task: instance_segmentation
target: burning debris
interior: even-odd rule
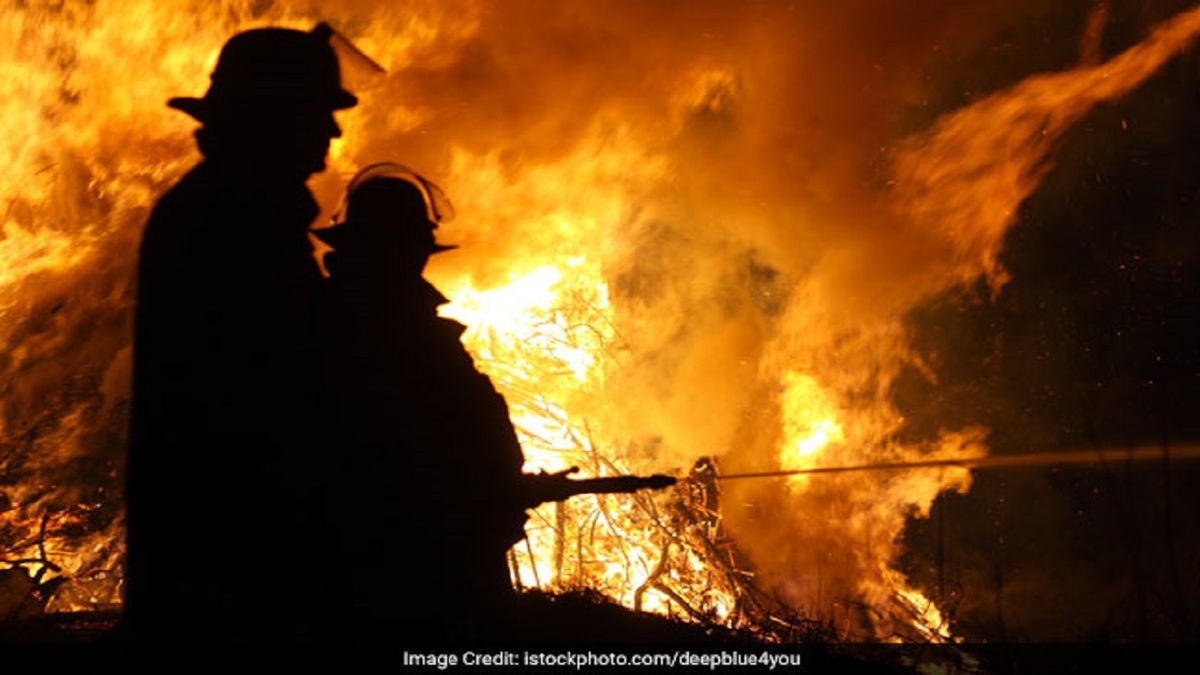
[[[537,508],[526,539],[508,553],[514,585],[546,591],[592,591],[637,610],[791,639],[828,630],[839,639],[953,640],[948,612],[914,589],[896,564],[906,520],[927,516],[938,495],[972,487],[965,461],[987,456],[988,430],[971,424],[914,437],[892,394],[902,370],[937,379],[936,368],[915,351],[903,316],[919,303],[982,278],[999,294],[1009,278],[998,257],[1019,206],[1041,183],[1061,135],[1096,106],[1127,94],[1193,41],[1200,28],[1197,10],[1184,12],[1114,59],[1097,58],[1097,37],[1076,69],[1027,78],[897,141],[889,114],[917,94],[929,44],[964,50],[983,9],[880,9],[875,3],[766,3],[750,12],[736,2],[704,2],[688,14],[630,1],[599,11],[588,4],[506,3],[505,14],[485,3],[411,3],[404,9],[365,1],[341,3],[23,3],[0,14],[0,99],[9,133],[0,143],[6,169],[0,183],[0,388],[0,555],[4,573],[2,613],[118,607],[122,591],[123,531],[122,494],[134,251],[150,203],[189,165],[190,127],[164,110],[166,99],[203,80],[222,41],[240,29],[267,24],[303,27],[327,19],[388,71],[371,72],[330,158],[334,169],[312,183],[329,210],[345,176],[376,160],[401,158],[439,178],[461,213],[445,236],[463,247],[429,270],[454,303],[446,313],[471,327],[463,340],[508,400],[532,472],[581,468],[584,478],[667,472],[681,481],[664,493],[581,496]],[[721,483],[718,475],[921,462],[948,462],[924,470]],[[885,185],[864,185],[881,170]]]

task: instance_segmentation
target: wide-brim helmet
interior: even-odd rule
[[[394,247],[415,255],[430,255],[458,247],[436,243],[434,232],[440,224],[447,222],[455,216],[452,205],[438,186],[406,166],[389,162],[369,165],[358,172],[347,185],[340,205],[333,215],[331,227],[312,231],[313,235],[337,250],[358,247],[388,249]]]
[[[232,37],[223,48],[211,77],[210,87],[202,98],[179,97],[168,100],[168,106],[183,111],[204,124],[219,120],[237,120],[247,116],[274,113],[316,113],[350,108],[358,104],[358,99],[342,87],[337,55],[330,41],[334,31],[327,24],[321,23],[309,32],[273,27],[248,30]]]

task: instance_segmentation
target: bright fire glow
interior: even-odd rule
[[[874,616],[899,612],[929,640],[949,637],[947,619],[892,568],[905,518],[924,515],[940,491],[968,489],[971,475],[963,469],[716,483],[713,474],[983,454],[985,430],[948,430],[919,444],[896,441],[904,422],[889,396],[902,368],[921,368],[900,317],[922,300],[984,274],[998,290],[1006,277],[996,258],[1016,208],[1037,187],[1055,139],[1087,110],[1134,88],[1200,32],[1200,10],[1187,12],[1115,60],[1033,78],[940,120],[928,130],[891,145],[881,115],[904,103],[906,72],[880,79],[853,21],[828,22],[811,3],[780,3],[748,12],[740,2],[700,3],[684,17],[654,3],[601,4],[507,3],[504,16],[490,3],[100,1],[17,4],[0,17],[0,299],[0,386],[0,555],[68,579],[49,606],[54,611],[119,605],[124,523],[119,495],[128,400],[133,271],[140,228],[154,199],[195,161],[191,121],[163,105],[170,96],[201,94],[221,44],[237,30],[269,24],[306,28],[326,18],[390,72],[362,82],[361,105],[338,118],[345,132],[313,189],[330,208],[346,174],[377,160],[403,161],[442,184],[459,214],[438,236],[463,248],[434,258],[428,275],[453,301],[446,313],[470,326],[464,341],[507,399],[532,471],[580,467],[585,477],[661,471],[691,477],[676,489],[653,495],[583,496],[540,508],[510,558],[521,587],[594,589],[628,606],[689,619],[752,627],[799,617],[835,625],[849,637],[894,635],[845,608],[869,607]],[[889,143],[890,192],[864,192],[862,173]]]
[[[784,388],[781,401],[783,433],[784,439],[781,445],[780,468],[784,470],[796,470],[813,468],[821,464],[830,465],[830,461],[818,453],[830,445],[844,443],[846,437],[841,425],[837,420],[837,404],[834,398],[822,390],[817,380],[809,376],[789,372],[784,375],[782,384]],[[802,474],[788,478],[789,483],[793,489],[803,489],[811,478]]]

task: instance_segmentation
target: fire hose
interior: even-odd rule
[[[973,469],[987,469],[1030,466],[1131,463],[1157,460],[1163,462],[1181,460],[1200,459],[1200,443],[1179,446],[1139,447],[1122,450],[1069,450],[1053,452],[1028,453],[959,458],[946,458],[790,469],[715,475],[715,479],[724,481],[742,479],[783,477],[803,475],[871,471],[889,471],[949,467]]]

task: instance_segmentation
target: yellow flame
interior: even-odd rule
[[[887,570],[885,574],[895,590],[895,596],[910,624],[925,641],[937,643],[953,642],[955,640],[950,631],[950,625],[936,604],[919,591],[910,587],[902,575],[892,570]]]
[[[484,3],[101,1],[91,3],[23,3],[0,14],[0,233],[0,335],[5,346],[3,442],[36,446],[2,522],[25,547],[47,523],[47,550],[69,575],[118,568],[121,519],[76,537],[66,514],[102,501],[72,467],[83,453],[120,444],[121,381],[128,377],[130,282],[139,227],[155,198],[197,158],[188,135],[195,123],[162,105],[170,96],[202,94],[221,43],[237,30],[268,24],[306,28],[329,17],[390,73],[361,92],[363,104],[339,117],[346,135],[332,147],[331,171],[314,185],[335,196],[338,176],[378,159],[412,161],[444,186],[461,214],[438,235],[463,249],[434,259],[429,275],[454,301],[446,312],[471,326],[465,341],[509,401],[531,470],[580,466],[589,476],[664,470],[685,473],[698,458],[792,469],[855,458],[862,462],[983,454],[985,430],[949,430],[927,443],[898,444],[902,421],[889,396],[900,367],[914,363],[899,316],[921,299],[984,273],[1000,286],[999,247],[1019,203],[1036,187],[1053,139],[1092,105],[1130,90],[1200,32],[1200,9],[1181,15],[1134,49],[1108,63],[1030,79],[899,143],[890,168],[895,182],[886,207],[897,234],[869,227],[870,217],[817,218],[822,193],[861,195],[839,159],[805,154],[824,134],[795,131],[826,114],[780,105],[780,93],[795,89],[796,72],[825,73],[824,63],[791,62],[765,35],[795,38],[791,24],[750,23],[740,3],[707,3],[695,11],[705,25],[648,36],[655,22],[591,13],[592,2],[553,15],[543,26],[554,40],[529,40],[528,15],[506,23]],[[891,572],[895,542],[909,513],[924,514],[939,491],[969,486],[969,472],[946,469],[904,474],[771,483],[635,496],[584,496],[539,509],[513,556],[523,586],[597,589],[630,606],[684,617],[736,621],[752,578],[819,619],[830,604],[854,598],[885,608],[897,594],[921,612],[932,637],[945,628],[937,610]],[[65,593],[53,608],[68,609],[119,599],[119,583],[103,592]],[[86,389],[87,404],[59,402],[60,392]],[[788,55],[806,40],[782,39]],[[708,34],[728,23],[727,41]],[[872,280],[882,262],[897,268]]]
[[[811,376],[789,371],[782,378],[781,408],[784,440],[781,445],[780,467],[785,470],[811,469],[819,463],[818,453],[829,445],[843,443],[847,438],[838,419],[838,406],[835,398],[821,388],[817,380]],[[804,487],[810,477],[801,475],[788,478],[793,487]]]

